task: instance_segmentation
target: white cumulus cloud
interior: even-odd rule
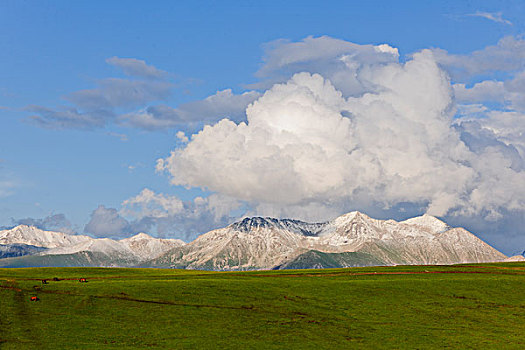
[[[501,142],[494,145],[487,143],[477,148],[462,139],[467,133],[454,125],[455,105],[453,90],[447,74],[440,68],[431,50],[422,50],[405,63],[393,62],[361,67],[356,78],[365,83],[369,91],[359,96],[347,97],[328,80],[318,74],[302,73],[294,75],[288,82],[275,85],[246,109],[247,122],[238,123],[224,119],[192,136],[188,143],[174,150],[168,158],[158,160],[158,169],[169,172],[173,184],[191,187],[200,187],[251,203],[253,207],[268,211],[279,207],[330,208],[354,207],[379,203],[386,208],[403,202],[420,203],[432,214],[442,216],[452,212],[474,215],[485,211],[487,216],[496,217],[500,208],[525,210],[525,190],[515,188],[525,180],[525,173],[512,165],[509,151]]]

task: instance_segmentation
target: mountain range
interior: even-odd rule
[[[188,244],[180,240],[155,238],[143,233],[124,239],[94,238],[82,235],[70,235],[60,232],[46,231],[30,226],[21,225],[9,230],[0,231],[0,267],[31,266],[130,266],[217,270],[239,270],[346,267],[409,264],[438,264],[475,263],[525,259],[522,255],[509,258],[463,228],[453,228],[433,216],[425,215],[399,222],[392,220],[377,220],[359,212],[350,212],[331,221],[320,223],[309,223],[297,220],[256,217],[249,217],[223,228],[207,232]]]
[[[134,266],[165,253],[171,249],[185,244],[182,240],[172,239],[161,239],[152,237],[144,233],[140,233],[134,236],[119,240],[115,240],[107,238],[94,238],[83,235],[71,235],[59,232],[45,231],[32,226],[21,225],[12,229],[0,231],[0,259],[0,267],[51,266]]]

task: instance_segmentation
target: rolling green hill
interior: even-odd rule
[[[232,272],[216,272],[162,269],[65,268],[0,269],[0,349],[123,349],[144,348],[171,349],[335,349],[350,348],[369,349],[416,348],[423,349],[460,348],[485,349],[489,348],[522,349],[525,343],[525,263],[496,263],[475,265],[370,267],[341,269]],[[87,278],[88,283],[78,283],[80,276]],[[43,278],[50,279],[49,284],[41,285]],[[30,296],[37,296],[39,301],[30,301]],[[319,261],[331,261],[321,255]]]

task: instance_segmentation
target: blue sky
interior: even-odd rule
[[[237,123],[246,119],[244,108],[276,83],[285,83],[298,66],[271,66],[271,58],[286,60],[288,44],[303,42],[307,37],[340,39],[341,43],[326,39],[326,45],[335,49],[345,41],[363,46],[386,44],[399,50],[399,64],[411,59],[413,53],[426,49],[441,49],[448,54],[435,58],[451,78],[451,84],[465,84],[466,90],[483,81],[510,81],[519,75],[523,67],[483,69],[455,76],[454,69],[468,67],[451,56],[459,54],[464,61],[474,52],[496,45],[506,36],[520,41],[524,32],[525,5],[519,1],[284,1],[234,1],[142,2],[0,1],[0,226],[12,226],[24,218],[47,228],[63,228],[98,235],[126,235],[140,229],[190,239],[203,230],[222,225],[244,214],[294,215],[307,220],[310,212],[323,213],[312,219],[327,219],[354,208],[364,210],[379,217],[401,218],[430,211],[452,223],[465,225],[509,254],[515,245],[525,250],[525,240],[517,228],[524,222],[521,193],[509,201],[490,202],[471,196],[476,185],[465,180],[470,190],[444,209],[432,209],[440,192],[445,198],[453,188],[438,188],[436,194],[421,193],[413,197],[380,192],[364,200],[359,188],[336,200],[326,191],[303,187],[308,194],[290,193],[290,197],[273,200],[246,189],[241,190],[231,181],[222,183],[180,170],[182,155],[162,171],[156,171],[157,160],[168,158],[172,150],[186,149],[186,170],[208,160],[190,152],[191,144],[175,136],[182,130],[188,137],[225,116]],[[516,128],[522,125],[519,83],[517,79],[504,99],[496,90],[474,96],[477,91],[470,90],[454,103],[462,109],[484,106],[483,118],[494,110],[518,114]],[[185,113],[181,120],[152,125],[135,116],[155,106],[165,106]],[[322,75],[330,81],[328,63],[317,58],[313,64],[299,64],[301,70]],[[232,97],[217,105],[203,106],[200,101],[228,88]],[[522,165],[515,165],[507,180],[519,187]],[[69,108],[80,112],[59,124],[56,119],[57,113]],[[151,76],[125,70],[131,67],[150,67]],[[480,127],[488,131],[504,124],[501,118]],[[483,133],[471,137],[486,145],[495,143]],[[514,145],[509,138],[501,139],[503,130],[496,141]],[[194,197],[207,198],[211,194],[219,195],[205,203]],[[475,167],[489,179],[478,186],[489,186],[490,175]],[[88,113],[91,119],[79,123],[82,113]],[[514,150],[502,152],[512,160]],[[464,121],[461,131],[473,125]],[[150,111],[151,116],[162,115],[157,111]],[[513,148],[520,150],[518,140]],[[506,59],[496,55],[493,60]],[[497,234],[503,229],[508,235]]]

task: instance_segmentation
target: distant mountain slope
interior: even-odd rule
[[[503,261],[507,262],[525,262],[525,257],[522,255],[517,255],[509,257]]]
[[[39,253],[45,251],[47,248],[30,245],[14,243],[15,244],[0,244],[0,259],[11,257],[15,257],[27,255],[31,255]]]

